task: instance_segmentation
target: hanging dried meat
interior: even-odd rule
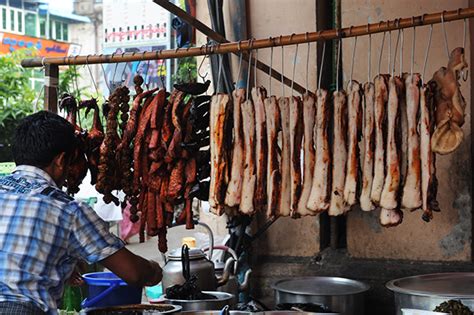
[[[435,123],[433,97],[431,89],[429,85],[424,85],[420,90],[420,117],[419,121],[420,139],[421,180],[421,187],[422,207],[423,213],[422,217],[424,221],[429,222],[433,217],[433,211],[439,211],[439,205],[436,199],[438,185],[436,176],[435,155],[431,148],[431,137],[433,133]]]
[[[413,210],[418,209],[421,205],[421,176],[420,153],[420,136],[418,132],[418,115],[420,99],[420,89],[419,91],[420,77],[417,73],[406,77],[405,83],[406,97],[406,110],[408,125],[407,157],[408,155],[407,164],[406,177],[405,179],[402,193],[401,204],[402,209]]]
[[[254,201],[254,205],[255,211],[262,211],[265,206],[267,198],[266,191],[266,185],[267,159],[268,153],[266,133],[266,120],[265,115],[264,100],[266,97],[266,90],[261,87],[256,87],[252,89],[252,98],[254,107],[255,119],[255,152],[256,174],[256,183]]]
[[[225,199],[225,205],[229,207],[235,207],[239,205],[241,200],[242,183],[242,179],[244,163],[244,133],[242,125],[242,115],[241,108],[242,104],[245,100],[245,89],[238,89],[233,92],[233,108],[232,112],[233,120],[233,132],[232,155],[230,177]]]
[[[330,176],[331,156],[330,152],[328,131],[329,117],[329,107],[326,90],[319,89],[317,92],[316,121],[313,135],[315,148],[315,164],[310,195],[308,199],[307,207],[312,210],[317,212],[326,211],[329,207],[331,181]]]
[[[357,183],[359,167],[359,152],[358,147],[359,137],[361,133],[361,120],[362,122],[361,99],[360,84],[356,81],[350,81],[348,87],[348,138],[347,136],[348,146],[345,184],[344,185],[344,200],[349,207],[356,203]]]
[[[266,212],[268,217],[277,217],[280,215],[279,210],[280,203],[281,179],[280,163],[281,159],[280,150],[278,146],[278,134],[281,130],[281,118],[277,100],[275,96],[271,96],[265,99],[266,130],[268,147],[267,181],[267,210]]]
[[[362,187],[360,197],[360,206],[363,211],[370,211],[376,209],[370,197],[373,181],[374,159],[374,138],[375,133],[374,114],[375,92],[375,87],[373,83],[369,82],[364,85],[364,92],[363,123],[364,123],[363,130],[364,148],[362,174]]]
[[[313,135],[315,127],[315,99],[312,94],[306,93],[303,97],[303,136],[304,140],[303,145],[303,159],[304,161],[302,190],[296,213],[301,216],[310,215],[315,215],[316,212],[307,207],[312,187],[313,177],[315,162],[315,152]]]
[[[450,55],[447,67],[441,67],[434,75],[432,81],[435,83],[434,88],[434,105],[436,109],[436,113],[435,117],[436,121],[435,130],[432,137],[432,148],[433,152],[441,154],[447,154],[452,152],[459,146],[463,139],[463,132],[461,128],[464,122],[466,102],[460,91],[460,86],[459,81],[461,72],[465,70],[468,66],[465,60],[464,48],[458,47],[453,50]]]
[[[347,129],[347,97],[345,91],[335,91],[333,95],[334,101],[333,128],[333,151],[332,180],[331,196],[329,209],[328,211],[329,215],[334,216],[342,215],[347,211],[348,207],[344,199],[344,188],[346,172],[347,154],[347,137],[346,133]]]
[[[280,205],[279,214],[282,216],[289,216],[291,207],[291,174],[290,170],[291,166],[290,155],[290,111],[290,103],[289,98],[285,97],[279,97],[278,104],[279,108],[281,117],[281,126],[282,130],[281,135],[282,140],[281,155],[281,162],[280,166],[281,170],[281,190]]]

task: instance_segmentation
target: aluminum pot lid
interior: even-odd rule
[[[387,288],[395,292],[407,294],[432,297],[435,296],[450,298],[474,298],[474,272],[459,272],[455,273],[439,273],[422,275],[403,278],[389,281],[386,285]]]
[[[370,289],[369,285],[362,282],[350,279],[337,277],[305,277],[303,278],[297,278],[285,279],[278,281],[273,285],[273,289],[277,291],[293,294],[304,295],[316,295],[320,296],[335,295],[346,295],[362,293]]]
[[[193,260],[204,258],[207,256],[205,254],[201,249],[197,248],[191,248],[193,249],[189,249],[189,257],[192,261]],[[179,248],[172,250],[168,255],[168,259],[172,260],[176,260],[180,261],[181,259],[181,248]]]

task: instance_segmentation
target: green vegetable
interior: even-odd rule
[[[444,302],[438,306],[433,310],[436,312],[442,312],[449,313],[452,315],[473,315],[473,312],[467,307],[460,302],[462,301],[456,300],[451,300]]]

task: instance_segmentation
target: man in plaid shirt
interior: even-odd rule
[[[156,262],[149,261],[128,251],[121,240],[109,232],[107,226],[88,205],[76,201],[61,190],[67,175],[72,154],[76,148],[77,143],[72,125],[61,117],[50,112],[42,111],[25,118],[18,127],[15,133],[13,153],[17,167],[11,175],[0,178],[0,314],[56,314],[59,301],[62,295],[65,281],[72,276],[76,263],[82,259],[90,263],[98,262],[131,285],[140,286],[157,284],[162,279],[162,270]]]

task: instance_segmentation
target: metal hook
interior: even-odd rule
[[[247,80],[246,95],[246,99],[249,100],[250,81],[250,77],[252,61],[252,55],[253,39],[249,39],[248,42],[249,48],[248,67]]]
[[[358,37],[356,35],[354,38],[354,42],[352,54],[351,64],[350,81],[348,82],[351,82],[353,78],[353,73],[355,57],[356,48],[357,40]]]
[[[299,44],[296,44],[296,48],[294,57],[293,66],[292,78],[291,89],[292,96],[293,98],[294,90],[294,82],[295,72],[297,60],[298,50]],[[290,39],[291,41],[291,38]]]
[[[372,41],[371,34],[369,30],[370,23],[367,24],[368,42],[368,77],[367,82],[370,82],[371,80],[371,51]]]
[[[384,44],[386,32],[383,32],[382,42],[381,45],[379,57],[378,64],[378,73],[381,73],[381,63],[383,50],[384,48]],[[381,21],[379,24],[382,23]]]
[[[44,69],[45,65],[45,61],[46,57],[42,57],[41,63]]]
[[[284,92],[284,47],[285,46],[281,45],[281,64],[282,62],[281,71],[281,83],[282,97],[286,96],[285,95]],[[282,35],[281,37],[280,35],[280,45],[281,43]]]
[[[433,26],[431,23],[430,28],[430,30],[428,42],[427,49],[426,49],[424,61],[422,73],[422,80],[424,80],[425,76],[425,72],[427,64],[429,49],[430,51],[431,42],[432,38]]]
[[[91,55],[87,55],[86,58],[86,65],[92,80],[95,90],[96,90],[97,96],[99,96],[99,93],[97,85],[93,76],[92,72],[88,63],[88,60],[90,56]]]

